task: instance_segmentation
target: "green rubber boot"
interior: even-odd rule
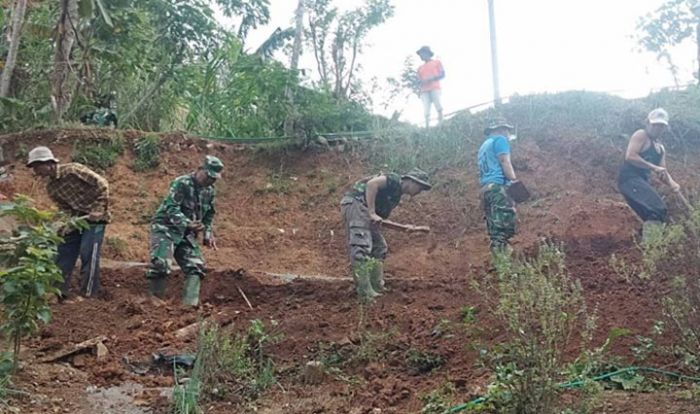
[[[164,299],[165,297],[166,287],[167,283],[167,279],[163,277],[159,277],[155,278],[148,278],[149,286],[149,292],[154,296],[160,299]]]
[[[199,305],[199,297],[201,280],[199,275],[192,275],[186,277],[184,289],[183,302],[186,305],[195,307]]]
[[[377,260],[371,268],[369,272],[369,277],[372,289],[376,292],[380,294],[385,291],[385,285],[383,269],[383,262]]]
[[[366,263],[360,263],[353,266],[353,275],[355,280],[357,293],[360,300],[366,303],[372,302],[377,297],[381,295],[374,290],[370,281],[370,271],[371,267]]]

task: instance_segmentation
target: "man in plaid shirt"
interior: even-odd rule
[[[61,210],[70,216],[84,218],[90,226],[84,230],[71,230],[63,235],[64,241],[58,248],[57,263],[63,274],[62,299],[67,297],[71,281],[70,277],[79,255],[81,260],[81,294],[87,297],[93,296],[100,290],[100,274],[99,269],[100,251],[104,235],[105,225],[110,221],[108,181],[81,163],[60,164],[48,147],[39,146],[29,152],[27,166],[33,169],[36,176],[47,177],[47,191],[49,196]]]

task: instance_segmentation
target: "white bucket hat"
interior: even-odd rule
[[[39,146],[31,150],[28,155],[28,161],[26,165],[29,167],[31,167],[33,163],[38,162],[52,161],[57,163],[60,161],[55,158],[51,150],[47,147],[43,146]]]

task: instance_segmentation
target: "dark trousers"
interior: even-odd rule
[[[652,220],[665,222],[667,217],[667,206],[663,200],[647,180],[641,177],[632,177],[618,183],[618,187],[628,204],[643,221],[647,221]]]
[[[66,296],[69,292],[71,281],[71,275],[76,263],[78,256],[80,256],[81,264],[81,268],[80,291],[82,295],[89,297],[94,295],[100,290],[100,269],[99,265],[101,248],[104,236],[105,224],[90,224],[89,228],[81,232],[77,230],[69,233],[64,236],[64,242],[58,246],[58,251],[57,264],[63,275],[63,283],[61,287],[62,294]]]

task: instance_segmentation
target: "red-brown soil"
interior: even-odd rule
[[[338,203],[344,190],[356,179],[374,171],[357,153],[325,152],[275,156],[257,154],[249,148],[224,145],[173,134],[163,138],[164,151],[157,171],[133,173],[130,149],[105,175],[110,180],[114,223],[108,226],[104,255],[107,260],[147,262],[148,219],[173,178],[195,169],[205,153],[220,156],[227,167],[218,188],[216,227],[219,250],[204,253],[211,271],[203,283],[203,305],[198,312],[180,308],[181,274],[173,276],[167,304],[153,304],[147,297],[143,268],[120,268],[105,261],[103,272],[104,298],[55,305],[53,322],[26,344],[25,366],[16,385],[34,396],[15,399],[22,413],[95,412],[85,395],[88,384],[105,387],[134,382],[146,387],[133,397],[144,406],[164,406],[156,390],[173,385],[171,371],[138,375],[123,362],[147,360],[156,350],[188,351],[195,347],[195,338],[176,339],[174,331],[211,315],[242,332],[252,319],[275,320],[284,339],[270,350],[281,382],[255,403],[261,413],[371,413],[417,413],[421,406],[418,396],[453,381],[462,401],[483,393],[490,374],[477,364],[476,344],[493,344],[504,338],[488,308],[488,290],[477,290],[471,282],[483,278],[489,256],[475,173],[456,168],[438,170],[433,191],[403,202],[392,219],[432,226],[431,236],[385,233],[391,249],[386,265],[389,292],[368,308],[359,308],[349,279]],[[590,309],[597,308],[599,318],[596,340],[599,344],[613,327],[629,328],[634,335],[618,340],[611,352],[629,362],[635,334],[647,334],[654,320],[659,319],[664,280],[642,285],[618,277],[607,265],[611,253],[634,257],[634,237],[641,226],[615,190],[615,173],[621,157],[621,148],[593,146],[585,138],[571,138],[566,146],[541,148],[526,139],[515,148],[514,161],[520,178],[529,185],[535,199],[519,207],[519,233],[515,240],[515,250],[528,251],[544,238],[565,243],[570,274],[581,281]],[[383,358],[340,375],[331,375],[319,386],[306,386],[299,380],[304,363],[319,358],[321,345],[357,350],[364,335],[376,336]],[[602,413],[695,413],[693,403],[669,392],[654,394],[654,404],[646,395],[607,394]],[[50,145],[60,159],[67,161],[77,140],[111,133],[97,130],[39,131],[0,138],[8,155],[40,143]],[[34,358],[99,335],[105,335],[110,353],[103,361],[83,356],[74,367],[34,363]],[[43,206],[50,206],[43,187],[33,179],[21,159],[15,159],[12,184],[17,192],[29,194]],[[440,354],[446,363],[430,374],[417,374],[406,365],[406,354],[410,349]],[[205,412],[224,413],[251,412],[249,408],[216,401]],[[460,310],[466,306],[478,307],[477,323],[467,326],[460,322]],[[690,184],[690,173],[675,173],[680,184]],[[276,275],[320,276],[286,281]],[[246,293],[254,308],[249,310],[236,286]],[[246,277],[236,279],[232,270],[246,268]],[[138,131],[125,131],[127,147]]]

